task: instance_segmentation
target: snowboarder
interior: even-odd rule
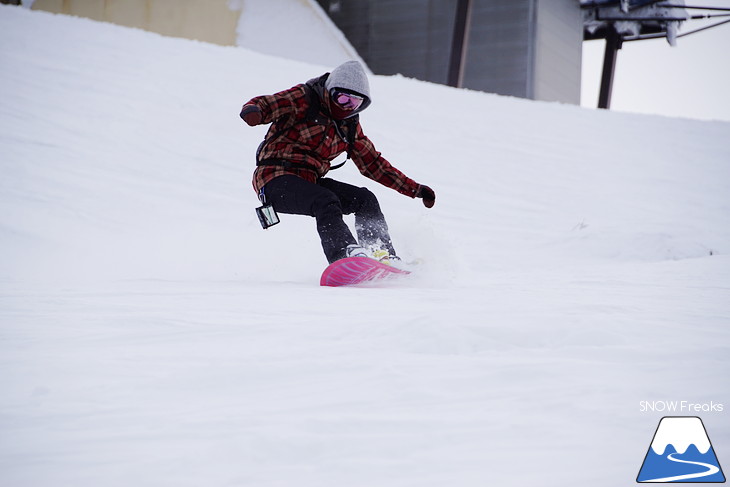
[[[358,61],[348,61],[328,73],[273,95],[257,96],[243,105],[240,116],[250,126],[272,123],[257,153],[257,166],[254,172],[253,185],[263,203],[272,205],[276,212],[311,216],[315,218],[324,253],[329,263],[346,257],[365,256],[388,262],[398,258],[390,238],[386,222],[377,199],[369,190],[324,177],[332,167],[331,162],[345,151],[363,175],[412,198],[421,198],[428,209],[435,204],[435,192],[427,186],[416,183],[390,164],[375,148],[372,142],[365,136],[359,123],[359,114],[372,103],[367,75]],[[343,218],[343,214],[355,214],[356,240]]]

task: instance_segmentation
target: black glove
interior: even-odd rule
[[[419,185],[416,195],[417,198],[422,198],[424,206],[428,208],[432,208],[435,203],[435,197],[436,199],[435,193],[430,187],[423,185]]]
[[[248,105],[244,105],[240,113],[240,117],[250,126],[255,126],[261,124],[263,116],[259,108],[255,105],[250,104]]]

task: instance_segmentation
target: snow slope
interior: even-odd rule
[[[413,486],[612,486],[633,483],[661,413],[639,413],[640,400],[676,399],[727,404],[730,345],[730,171],[729,124],[592,111],[447,88],[397,77],[372,77],[373,104],[363,116],[363,127],[386,157],[411,177],[435,188],[438,200],[433,210],[364,179],[349,164],[332,176],[372,188],[379,196],[401,255],[426,261],[414,278],[370,288],[326,289],[316,285],[325,264],[311,219],[284,215],[280,225],[262,232],[252,209],[258,203],[250,186],[253,154],[266,128],[248,128],[238,118],[239,105],[254,95],[274,92],[322,73],[322,68],[232,48],[218,47],[75,18],[0,5],[0,484],[15,486]],[[702,414],[721,464],[730,462],[730,423],[726,412]]]
[[[263,53],[318,65],[337,65],[354,58],[365,64],[344,35],[315,0],[229,0],[228,7],[241,11],[237,29],[237,45]]]

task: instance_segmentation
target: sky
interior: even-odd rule
[[[617,111],[636,112],[712,120],[730,120],[730,31],[730,23],[705,31],[679,38],[675,47],[670,46],[665,39],[647,40],[625,43],[618,55],[611,108]],[[586,107],[597,107],[605,42],[601,40],[584,42],[583,59],[582,105]],[[730,0],[686,0],[686,5],[726,7],[730,9]],[[720,18],[707,21],[695,20],[685,23],[680,29],[680,34],[725,19]],[[689,11],[696,14],[701,11]]]

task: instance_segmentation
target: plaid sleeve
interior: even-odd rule
[[[418,190],[419,184],[391,165],[375,148],[373,144],[367,136],[365,136],[359,123],[357,126],[357,131],[352,158],[361,173],[365,176],[385,186],[393,189],[404,195],[415,198]]]
[[[299,84],[289,89],[270,95],[264,95],[255,97],[243,105],[255,105],[261,110],[263,118],[261,124],[268,124],[282,117],[291,115],[307,108],[307,103],[305,90],[303,84]]]

